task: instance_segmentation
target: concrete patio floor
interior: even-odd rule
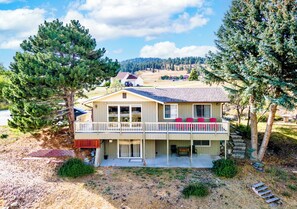
[[[167,165],[167,159],[166,155],[162,155],[155,158],[146,159],[145,161],[146,165],[145,167],[171,167],[192,168],[212,168],[213,164],[212,161],[220,159],[221,158],[218,156],[204,155],[193,155],[192,159],[192,163],[189,157],[182,157],[174,156],[174,155],[169,157],[169,162]],[[116,159],[111,159],[103,160],[100,166],[105,166],[105,167],[109,166],[120,167],[144,167],[144,163],[141,158],[137,159],[121,158],[114,158]]]

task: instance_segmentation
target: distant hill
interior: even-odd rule
[[[180,58],[170,58],[166,59],[154,58],[136,58],[123,61],[120,63],[121,67],[120,67],[119,71],[125,72],[129,72],[134,73],[141,70],[150,70],[152,71],[165,69],[174,71],[177,70],[186,70],[190,72],[192,68],[196,68],[198,64],[202,64],[205,62],[205,58],[199,57],[184,57]]]

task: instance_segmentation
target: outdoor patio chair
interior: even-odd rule
[[[204,124],[199,124],[198,127],[198,129],[199,131],[204,130],[206,129],[206,125]],[[201,122],[205,122],[205,119],[203,118],[198,118],[197,121],[198,123]]]
[[[210,124],[210,130],[213,130],[217,131],[218,129],[218,124]],[[214,123],[218,122],[217,121],[217,119],[215,118],[211,118],[210,117],[209,122]]]
[[[183,121],[182,118],[177,118],[176,117],[175,122],[179,123],[175,125],[175,128],[178,130],[183,130],[184,129],[184,125],[180,123],[184,122]]]
[[[171,145],[171,154],[177,154],[177,146],[175,145]]]
[[[193,124],[187,124],[186,127],[187,130],[192,130],[193,128]],[[189,123],[195,122],[194,121],[194,119],[192,118],[186,118],[186,122]]]

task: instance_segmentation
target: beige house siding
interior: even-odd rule
[[[196,104],[211,104],[212,108],[212,117],[218,118],[217,119],[218,122],[221,121],[221,111],[222,103],[171,103],[174,104],[178,104],[178,117],[183,118],[184,120],[187,118],[192,118],[193,116],[193,105]],[[158,116],[159,122],[173,122],[176,120],[174,119],[164,119],[164,105],[160,104],[158,104]]]
[[[157,122],[156,113],[156,103],[154,102],[136,102],[132,101],[130,102],[95,102],[93,107],[94,107],[93,119],[94,121],[92,122],[107,122],[107,120],[108,108],[107,110],[108,105],[131,105],[135,104],[143,106],[142,107],[142,121],[145,122]]]
[[[107,139],[106,141],[106,153],[108,156],[108,158],[117,158],[117,140],[112,140],[112,142],[109,142]]]
[[[145,140],[145,157],[148,158],[155,158],[155,140]]]

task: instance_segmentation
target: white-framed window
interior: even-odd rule
[[[212,117],[212,115],[211,108],[212,108],[211,104],[194,104],[193,107],[193,116],[194,118],[198,118],[202,117],[203,118],[208,118]]]
[[[164,119],[173,119],[178,118],[178,104],[165,104],[164,107]]]
[[[110,122],[141,122],[142,120],[142,109],[141,105],[135,105],[108,105],[108,116],[107,121]]]
[[[200,147],[211,147],[211,141],[209,140],[194,140],[193,143],[195,146]]]

